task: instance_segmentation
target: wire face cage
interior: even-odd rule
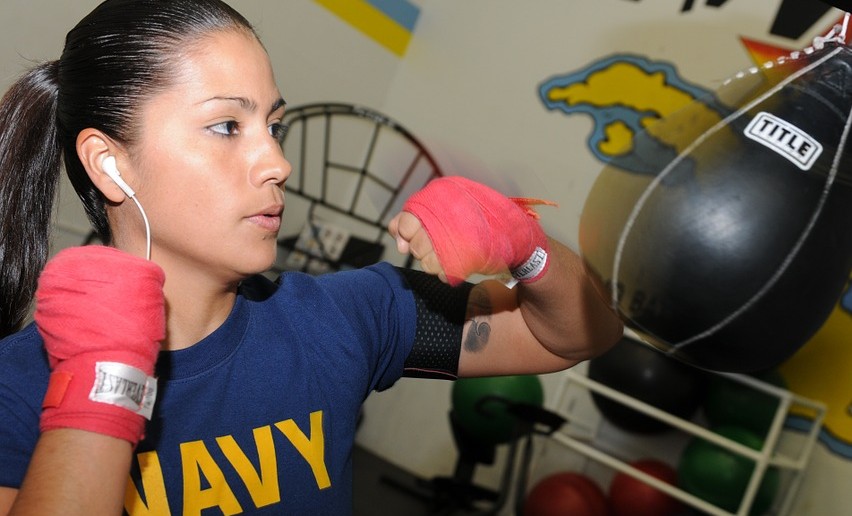
[[[387,116],[369,108],[344,103],[318,103],[289,108],[283,121],[290,129],[282,145],[286,157],[294,167],[285,187],[286,206],[283,230],[278,242],[282,251],[273,271],[298,270],[316,274],[336,270],[361,267],[383,259],[399,265],[411,266],[411,261],[397,254],[392,238],[387,234],[388,224],[407,198],[442,173],[434,158],[420,141],[401,125]]]

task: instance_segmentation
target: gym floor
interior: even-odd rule
[[[419,498],[394,487],[390,482],[416,482],[416,477],[404,470],[388,462],[360,446],[355,446],[353,453],[354,487],[354,516],[392,516],[396,515],[413,516],[429,514],[428,503]]]
[[[484,514],[481,507],[476,511],[463,510],[437,506],[428,489],[428,479],[424,480],[370,452],[362,447],[356,445],[353,452],[354,488],[354,516],[392,516],[461,515]]]

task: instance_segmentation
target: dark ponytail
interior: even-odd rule
[[[86,128],[98,129],[131,150],[139,134],[139,113],[146,100],[173,84],[177,66],[198,41],[214,32],[234,30],[257,36],[249,22],[221,0],[105,0],[68,33],[61,59],[34,68],[11,87],[0,105],[0,219],[3,225],[0,237],[0,305],[0,336],[16,331],[26,317],[40,273],[48,256],[49,236],[61,154],[64,158],[65,169],[99,238],[105,243],[111,243],[111,233],[103,196],[91,182],[76,152],[76,136]]]
[[[0,102],[0,207],[0,312],[0,335],[6,335],[19,329],[27,314],[39,274],[48,256],[51,219],[60,168],[60,145],[57,134],[56,114],[57,110],[57,62],[53,61],[38,66],[21,77],[9,90]]]

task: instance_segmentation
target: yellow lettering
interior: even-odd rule
[[[141,483],[147,502],[143,502],[140,494],[133,481],[129,479],[126,487],[124,505],[126,512],[132,516],[160,515],[169,516],[170,512],[161,465],[156,451],[152,451],[138,454],[138,460],[141,472]]]
[[[201,511],[206,508],[217,507],[226,515],[232,515],[242,512],[242,508],[228,484],[223,473],[210,454],[202,440],[185,443],[180,445],[184,483],[183,510],[183,515],[201,515]],[[203,474],[209,484],[209,488],[201,489],[201,474]]]
[[[232,436],[219,437],[216,440],[224,454],[233,466],[245,484],[257,508],[280,502],[280,493],[278,483],[277,465],[271,427],[266,426],[254,429],[254,436],[258,454],[260,470],[260,475]]]
[[[289,440],[308,463],[314,475],[318,488],[323,489],[330,487],[331,483],[324,460],[324,433],[322,425],[322,411],[315,411],[310,414],[310,439],[303,433],[292,419],[276,423],[274,424]]]

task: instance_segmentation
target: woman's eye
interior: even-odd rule
[[[278,123],[273,123],[268,126],[268,129],[271,136],[280,142],[283,142],[284,138],[286,137],[289,126],[283,123],[277,122]]]
[[[235,121],[226,121],[209,127],[210,130],[217,134],[225,136],[232,136],[238,134],[238,123]]]

